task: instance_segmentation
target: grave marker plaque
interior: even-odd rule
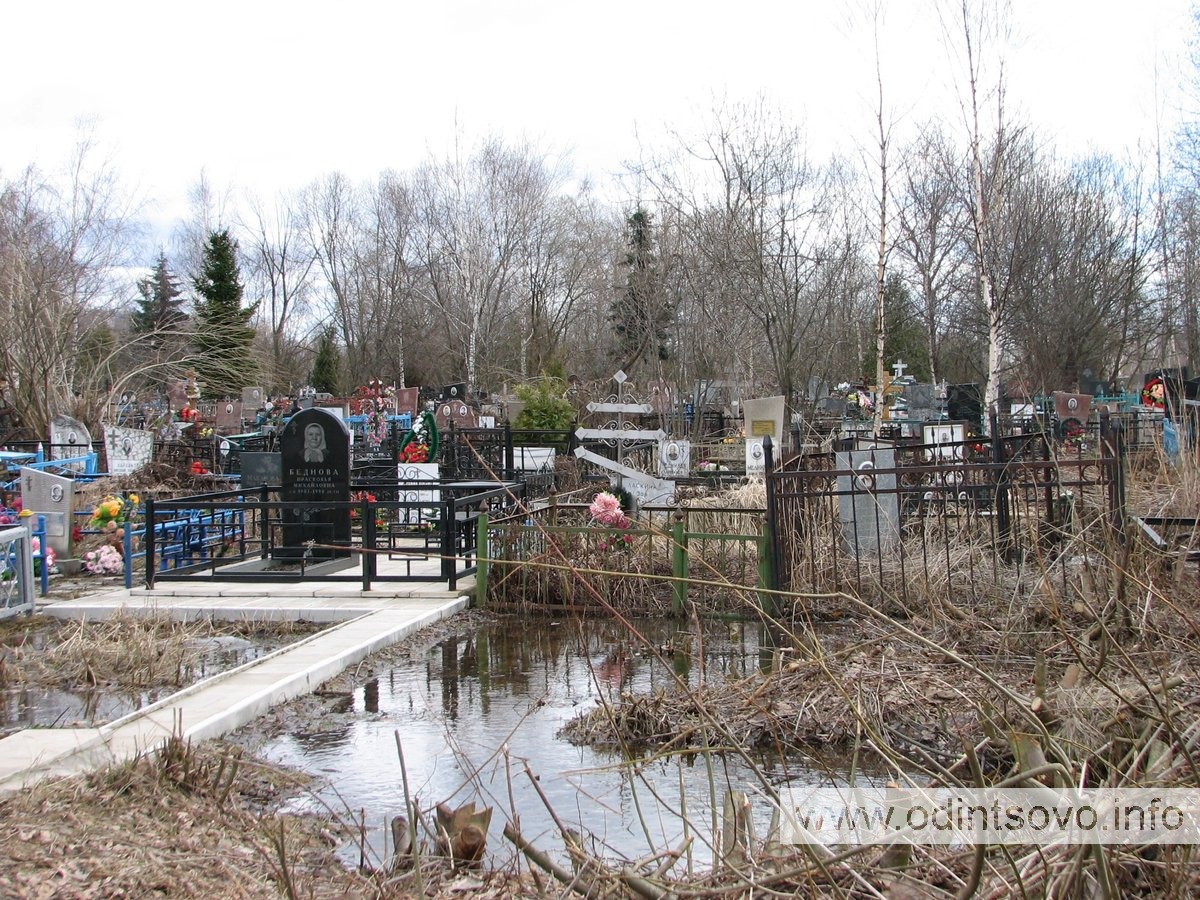
[[[280,496],[281,502],[347,502],[350,498],[350,433],[344,422],[323,409],[315,408],[295,413],[284,427],[280,436],[282,474]],[[276,553],[278,558],[323,560],[350,555],[348,550],[334,549],[330,545],[349,545],[351,536],[350,508],[297,508],[283,510],[283,548]],[[306,549],[310,541],[317,545]]]
[[[20,475],[22,507],[45,517],[47,542],[60,558],[70,558],[72,554],[72,537],[74,506],[74,481],[70,478],[23,466]]]
[[[784,434],[785,402],[782,396],[746,400],[741,404],[743,417],[744,432],[747,439],[754,438],[761,439],[769,435],[777,452],[782,447]]]
[[[65,459],[79,457],[91,452],[92,439],[89,430],[83,423],[72,417],[58,413],[52,419],[50,426],[51,459]],[[81,464],[70,466],[80,471],[85,467]]]
[[[1086,425],[1090,416],[1091,409],[1092,395],[1061,392],[1052,393],[1058,423],[1062,424],[1074,420],[1081,425]]]
[[[877,448],[872,450],[854,450],[837,453],[837,487],[839,494],[839,513],[844,543],[848,551],[860,557],[865,553],[872,554],[886,551],[899,539],[899,508],[895,472],[879,474],[879,470],[893,469],[895,465],[895,450]]]
[[[122,476],[131,474],[152,462],[154,434],[149,431],[118,426],[104,425],[104,436],[108,474],[115,476]]]

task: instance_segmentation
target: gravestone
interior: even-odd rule
[[[91,452],[92,439],[88,428],[81,422],[67,415],[57,414],[52,419],[50,426],[51,459],[65,459],[79,457]],[[84,469],[83,463],[70,467],[80,471]]]
[[[746,475],[763,475],[765,471],[765,450],[763,443],[764,437],[771,437],[777,460],[783,444],[785,409],[785,402],[782,396],[746,400],[741,403],[744,431],[746,438],[745,457]]]
[[[662,479],[676,479],[689,477],[690,471],[690,442],[686,440],[667,440],[659,443],[658,476]]]
[[[825,397],[817,402],[817,410],[821,413],[838,417],[844,417],[847,413],[847,402],[845,398],[839,397]]]
[[[265,389],[260,386],[242,387],[242,406],[243,410],[256,412],[265,406],[266,398]]]
[[[937,405],[934,384],[913,383],[904,386],[903,393],[907,403],[907,417],[912,420],[925,421],[937,419]]]
[[[879,470],[895,468],[895,450],[878,448],[870,450],[851,450],[837,453],[837,487],[839,494],[839,515],[844,543],[848,551],[858,556],[888,551],[899,538],[899,510],[896,473],[879,474]]]
[[[414,416],[418,410],[419,406],[419,388],[415,387],[397,388],[395,400],[397,414],[401,415],[406,414]]]
[[[70,478],[23,466],[20,475],[22,507],[45,517],[47,542],[59,557],[64,559],[72,557],[72,536],[74,512],[74,481]]]
[[[447,431],[452,423],[457,428],[477,428],[477,420],[474,410],[464,401],[460,399],[453,399],[440,402],[435,415],[435,421],[439,431]]]
[[[284,427],[280,436],[281,467],[280,498],[281,502],[348,502],[350,497],[350,432],[342,420],[324,410],[315,408],[295,413]],[[283,549],[276,552],[277,559],[327,559],[348,556],[350,551],[315,545],[306,553],[305,543],[313,542],[317,545],[349,545],[351,536],[350,508],[297,508],[283,510]]]
[[[942,423],[931,425],[924,425],[922,439],[927,448],[925,452],[926,461],[949,462],[961,463],[965,461],[965,450],[963,442],[966,438],[966,426],[960,423]]]
[[[467,400],[467,386],[465,382],[444,385],[440,399],[442,401]]]
[[[1073,421],[1084,427],[1090,418],[1092,395],[1086,394],[1075,394],[1063,392],[1053,392],[1052,397],[1054,402],[1056,416],[1060,426]]]
[[[239,400],[226,400],[217,402],[215,410],[215,426],[218,431],[225,432],[241,432],[243,417],[243,403]]]
[[[239,454],[241,475],[240,483],[244,490],[265,486],[280,486],[282,481],[282,454],[277,452],[243,451]]]
[[[132,474],[151,462],[153,454],[154,434],[149,431],[118,426],[104,425],[104,436],[108,474],[115,476],[122,476]]]

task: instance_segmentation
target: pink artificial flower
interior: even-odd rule
[[[589,512],[594,520],[600,524],[608,527],[621,528],[628,527],[630,521],[621,509],[620,500],[610,492],[599,492],[589,506]]]

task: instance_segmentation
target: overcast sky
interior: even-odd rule
[[[187,191],[203,169],[214,184],[265,194],[297,188],[334,169],[364,180],[387,168],[409,169],[430,153],[443,155],[458,133],[469,143],[485,133],[528,140],[548,152],[570,152],[577,170],[602,184],[670,126],[686,131],[718,98],[743,99],[761,94],[803,123],[814,150],[850,149],[871,139],[874,64],[870,26],[850,24],[841,0],[738,0],[734,2],[503,0],[344,2],[338,5],[254,0],[171,3],[118,0],[5,3],[0,61],[0,174],[10,176],[30,162],[52,171],[70,153],[80,120],[92,121],[97,140],[128,184],[152,202],[151,215],[160,222],[185,212]],[[1194,32],[1190,0],[1011,0],[1016,43],[1006,52],[1010,109],[1031,122],[1068,155],[1094,149],[1125,155],[1153,145],[1157,109],[1169,128],[1182,104],[1180,86],[1192,70],[1187,48]],[[886,99],[900,127],[940,110],[955,123],[954,84],[962,77],[947,57],[932,0],[885,0],[881,57]]]

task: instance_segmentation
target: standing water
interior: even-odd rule
[[[750,763],[736,755],[629,759],[614,751],[575,746],[557,735],[569,720],[621,695],[671,689],[680,679],[692,686],[745,677],[771,661],[767,637],[755,625],[708,624],[699,636],[661,620],[633,622],[640,638],[622,624],[609,620],[507,621],[468,627],[388,668],[340,697],[310,727],[296,728],[269,741],[260,752],[268,759],[319,775],[324,786],[291,802],[290,812],[332,810],[365,827],[367,848],[345,847],[346,862],[378,864],[387,858],[387,822],[405,810],[398,745],[402,748],[410,789],[422,810],[442,801],[454,808],[468,801],[494,808],[487,850],[494,862],[511,850],[500,834],[505,821],[517,821],[524,837],[551,853],[562,848],[553,818],[528,780],[527,764],[560,821],[582,832],[597,855],[633,859],[680,846],[687,834],[693,837],[692,857],[701,864],[712,858],[713,798],[719,811],[727,789],[750,793],[759,836],[769,824],[772,808],[760,791],[765,782],[784,778],[784,761]],[[803,774],[793,762],[786,777]]]

